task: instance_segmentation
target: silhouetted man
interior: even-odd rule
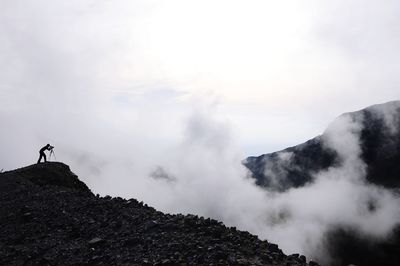
[[[37,163],[41,163],[40,162],[43,156],[44,159],[44,162],[46,162],[46,154],[44,152],[45,150],[49,150],[49,151],[53,149],[54,147],[49,144],[47,144],[47,145],[42,148],[41,148],[39,153],[40,153],[39,159]]]

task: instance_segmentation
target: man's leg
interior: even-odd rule
[[[44,158],[44,162],[46,162],[46,157],[45,153],[41,152],[39,158],[38,163],[40,163],[41,159]]]

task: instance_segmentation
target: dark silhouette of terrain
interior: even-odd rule
[[[345,114],[350,116],[354,120],[361,121],[360,141],[361,153],[360,157],[365,162],[367,169],[365,181],[391,190],[399,193],[400,185],[400,101],[394,101],[383,104],[372,106],[359,111]],[[285,191],[291,188],[298,188],[314,181],[314,173],[341,165],[341,160],[334,150],[329,149],[323,144],[324,134],[304,143],[281,151],[248,158],[244,161],[244,165],[251,171],[258,185],[272,190]],[[374,240],[369,239],[357,233],[357,228],[346,228],[338,226],[331,229],[325,237],[325,246],[332,260],[332,265],[400,265],[400,226],[395,227],[393,234],[388,239]],[[282,160],[282,153],[289,154],[289,160]]]
[[[86,185],[77,178],[64,163],[48,162],[30,166],[0,174],[0,265],[307,265],[305,257],[297,254],[287,256],[274,244],[263,241],[248,233],[224,226],[221,222],[212,219],[190,215],[179,215],[164,214],[134,199],[125,200],[121,198],[101,197],[92,193]],[[312,261],[309,265],[318,265]]]
[[[257,185],[268,188],[272,187],[281,191],[283,191],[293,187],[301,187],[313,180],[313,174],[321,170],[325,169],[338,163],[335,152],[328,149],[324,149],[321,139],[321,135],[317,137],[297,146],[291,147],[281,151],[263,155],[256,157],[247,157],[243,164],[251,171],[253,176],[256,180]],[[272,177],[265,173],[267,164],[272,169],[270,170],[280,175],[278,187],[273,181]],[[290,164],[286,164],[282,165],[280,154],[282,152],[287,152],[291,153]]]
[[[359,111],[345,114],[343,115],[349,115],[355,119],[362,117],[362,128],[360,136],[360,141],[362,152],[361,157],[367,166],[367,173],[366,180],[371,183],[383,186],[387,188],[400,188],[400,101],[387,102],[389,103],[369,107]],[[280,182],[278,189],[282,191],[294,187],[300,187],[314,180],[313,174],[322,170],[326,170],[330,167],[340,165],[340,160],[334,151],[325,147],[322,140],[324,135],[320,135],[302,144],[280,151],[255,157],[249,157],[244,161],[244,165],[251,171],[258,185],[265,187],[271,187],[273,179],[268,173],[266,166],[268,166],[271,171],[281,175],[279,178]],[[379,115],[378,109],[385,110],[391,113],[391,126],[397,127],[397,131],[392,131],[385,122],[383,116]],[[281,152],[288,152],[291,154],[290,163],[282,165],[280,158]]]
[[[357,233],[357,228],[346,228],[339,227],[331,229],[325,237],[325,243],[331,258],[331,265],[344,265],[346,266],[351,264],[355,265],[370,266],[396,266],[400,265],[400,227],[396,227],[392,235],[388,239],[382,240],[376,240],[374,241],[367,237]]]

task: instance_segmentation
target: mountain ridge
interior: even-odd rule
[[[390,188],[396,188],[400,187],[400,156],[400,101],[393,101],[385,103],[373,105],[357,111],[344,113],[333,121],[322,134],[301,144],[290,147],[279,151],[258,156],[251,156],[246,158],[243,163],[251,172],[256,181],[257,185],[267,188],[272,188],[280,191],[284,191],[293,187],[295,188],[303,186],[315,179],[314,175],[318,172],[340,164],[340,159],[335,151],[326,147],[323,142],[323,138],[332,127],[335,122],[345,116],[349,116],[352,119],[360,119],[362,129],[360,133],[361,157],[367,165],[367,174],[366,178],[368,182]],[[290,153],[290,163],[283,163],[282,154]],[[279,184],[274,184],[274,179],[278,176]],[[389,122],[393,124],[388,126],[386,120],[391,120]],[[384,115],[392,117],[386,119]],[[380,178],[383,174],[385,178]],[[390,128],[393,126],[397,128]]]
[[[274,244],[261,240],[247,232],[240,231],[233,227],[229,228],[215,220],[194,215],[165,214],[134,199],[113,198],[109,196],[101,197],[92,193],[65,164],[49,162],[0,173],[0,224],[2,231],[0,238],[0,265],[7,265],[318,265],[314,262],[307,263],[305,257],[298,254],[287,256]]]
[[[392,209],[393,219],[382,213],[378,214],[377,209],[387,206],[388,202],[377,204],[384,191],[391,195],[398,205],[400,197],[400,101],[393,101],[382,104],[378,104],[353,112],[348,112],[341,115],[332,122],[322,134],[301,144],[275,152],[246,158],[243,163],[251,172],[256,184],[265,189],[283,195],[289,194],[294,191],[309,191],[325,181],[332,185],[324,192],[333,193],[335,201],[340,201],[341,191],[342,186],[333,186],[337,184],[346,184],[345,188],[355,188],[350,192],[355,192],[361,187],[365,189],[358,196],[363,198],[365,191],[381,191],[366,202],[362,202],[359,198],[349,198],[347,204],[356,206],[355,211],[360,213],[358,224],[352,222],[351,217],[341,216],[341,212],[337,213],[339,218],[335,223],[329,219],[329,229],[322,234],[322,244],[328,257],[331,257],[330,265],[400,265],[400,228],[399,209]],[[367,231],[361,232],[359,227],[364,220],[376,214],[382,220],[370,222],[377,228],[383,223],[389,220],[393,223],[389,233],[371,238]],[[333,179],[339,183],[331,182]],[[355,213],[346,214],[350,216]]]

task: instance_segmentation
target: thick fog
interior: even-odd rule
[[[267,193],[268,199],[266,222],[267,226],[260,230],[276,241],[289,240],[282,243],[284,248],[291,252],[299,250],[325,263],[329,263],[329,257],[326,253],[326,237],[328,232],[337,228],[342,228],[372,240],[383,240],[390,236],[395,226],[399,224],[400,219],[399,196],[398,191],[385,189],[379,186],[373,185],[365,181],[367,168],[361,157],[360,134],[364,117],[361,112],[356,114],[344,114],[331,123],[321,138],[326,149],[332,149],[338,154],[340,163],[336,166],[327,169],[314,174],[314,181],[300,188],[293,188],[285,192],[272,192],[274,187]],[[384,127],[379,129],[386,133],[387,143],[391,142],[390,136],[398,136],[399,125],[398,110],[400,106],[400,101],[373,106],[370,110],[374,116],[384,119]],[[265,172],[272,180],[285,180],[287,171],[298,165],[291,166],[292,153],[284,151],[273,167],[272,162],[267,160]],[[397,116],[393,115],[397,112]]]
[[[55,145],[56,160],[66,163],[96,193],[139,199],[164,212],[196,214],[215,218],[278,244],[287,253],[305,253],[310,259],[324,255],[323,236],[329,229],[339,225],[354,229],[372,238],[385,238],[399,219],[399,200],[393,192],[365,183],[365,164],[360,158],[359,134],[361,117],[355,121],[343,116],[330,125],[324,135],[324,143],[340,155],[342,162],[340,166],[315,174],[316,181],[304,187],[281,193],[267,191],[256,186],[240,162],[254,151],[266,152],[296,144],[321,133],[334,116],[376,103],[399,98],[398,56],[398,3],[390,1],[379,6],[373,1],[354,1],[351,5],[339,0],[336,4],[318,1],[303,7],[292,1],[274,5],[256,1],[248,7],[244,1],[237,1],[230,12],[226,12],[231,1],[223,1],[212,10],[212,2],[205,1],[204,6],[185,4],[181,1],[171,1],[171,7],[159,1],[6,1],[0,2],[0,144],[1,148],[0,169],[9,170],[35,163],[40,148],[48,143]],[[398,130],[391,108],[376,111],[376,115],[384,117],[389,133]],[[282,165],[290,165],[290,154],[281,154]],[[213,25],[225,15],[227,24]],[[248,18],[239,24],[236,17]],[[257,9],[257,19],[250,19]],[[370,212],[371,203],[376,207]],[[336,20],[338,14],[344,19]]]

